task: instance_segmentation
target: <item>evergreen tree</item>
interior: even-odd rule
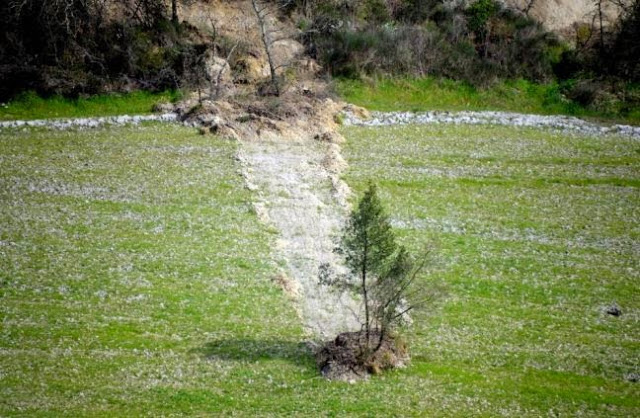
[[[362,297],[364,316],[361,321],[365,333],[366,351],[375,353],[380,347],[392,328],[399,323],[402,316],[422,302],[411,303],[407,299],[411,293],[420,294],[413,289],[416,277],[424,263],[416,267],[408,251],[402,246],[398,245],[387,216],[378,195],[376,186],[371,183],[356,208],[351,213],[343,230],[339,245],[335,251],[343,256],[350,274],[334,277],[327,266],[322,266],[320,278],[323,283],[354,292]],[[375,334],[377,340],[371,340]]]

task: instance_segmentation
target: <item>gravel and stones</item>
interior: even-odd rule
[[[62,130],[72,128],[94,128],[106,125],[119,125],[138,124],[144,122],[174,122],[178,120],[178,115],[175,113],[162,113],[164,114],[140,115],[123,115],[102,117],[56,119],[19,120],[5,121],[0,121],[0,129],[5,128],[39,127],[43,127]]]
[[[443,124],[498,125],[555,129],[565,131],[576,131],[581,133],[598,135],[605,134],[616,134],[628,136],[640,139],[640,127],[636,126],[614,124],[610,126],[605,126],[583,120],[575,117],[554,115],[555,116],[512,113],[508,112],[486,111],[479,112],[467,111],[456,112],[442,111],[431,111],[427,112],[371,112],[371,119],[362,119],[350,112],[345,112],[343,121],[344,125],[369,126],[380,126],[418,124]]]

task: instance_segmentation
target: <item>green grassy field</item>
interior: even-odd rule
[[[449,296],[441,311],[415,329],[411,344],[414,350],[413,364],[406,374],[438,382],[446,395],[435,403],[448,404],[450,396],[467,406],[457,405],[460,415],[558,415],[562,416],[591,415],[637,416],[640,412],[640,387],[624,378],[640,371],[640,313],[638,302],[640,215],[640,151],[637,140],[614,137],[584,137],[538,130],[501,127],[442,126],[407,126],[380,128],[347,128],[344,133],[348,140],[345,155],[351,166],[347,179],[354,189],[361,192],[369,179],[377,182],[399,233],[406,245],[417,252],[428,243],[436,243],[439,261],[429,275],[447,283]],[[604,308],[615,301],[625,313],[617,318],[604,313]]]
[[[440,80],[432,78],[420,79],[388,79],[378,80],[374,83],[352,80],[337,80],[336,89],[342,98],[348,102],[365,107],[370,110],[387,111],[428,111],[432,110],[461,111],[503,111],[551,115],[570,115],[608,122],[619,122],[639,125],[640,121],[640,109],[621,102],[608,103],[606,108],[596,110],[586,108],[564,97],[558,84],[536,84],[524,80],[504,81],[486,89],[479,89],[464,83],[451,80]],[[628,87],[630,93],[634,88],[637,96],[639,87]]]
[[[0,279],[2,331],[0,338],[0,415],[34,416],[55,415],[79,416],[90,415],[128,416],[230,411],[233,407],[252,412],[265,393],[253,391],[252,387],[292,381],[303,369],[307,377],[313,375],[302,342],[301,326],[290,303],[270,279],[276,263],[268,253],[273,234],[259,224],[251,209],[250,196],[235,168],[235,144],[197,135],[196,131],[171,125],[152,125],[139,128],[61,132],[43,131],[0,131]]]
[[[21,120],[55,118],[73,118],[120,115],[125,114],[147,114],[152,113],[153,107],[156,103],[174,101],[180,98],[180,92],[151,93],[144,91],[137,91],[127,94],[97,95],[89,98],[71,99],[60,97],[41,98],[34,93],[25,93],[10,102],[0,105],[0,120]]]
[[[278,415],[445,416],[637,416],[640,412],[640,387],[624,378],[639,369],[638,240],[640,232],[639,153],[637,141],[614,137],[592,138],[498,127],[433,127],[345,128],[347,143],[342,149],[351,166],[345,178],[356,191],[362,191],[369,179],[376,181],[402,241],[415,250],[436,241],[438,258],[425,279],[446,283],[447,297],[419,316],[408,334],[413,360],[409,367],[356,384],[326,382],[317,372],[292,303],[272,281],[279,262],[269,250],[278,236],[258,221],[251,208],[252,193],[245,189],[234,157],[237,145],[175,125],[150,125],[82,131],[0,130],[0,416]],[[602,312],[614,300],[624,313],[616,318]]]

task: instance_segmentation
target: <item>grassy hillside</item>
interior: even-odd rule
[[[269,379],[289,381],[311,365],[300,343],[303,334],[292,306],[271,279],[276,261],[268,253],[273,235],[257,222],[234,162],[235,144],[200,136],[193,130],[170,125],[152,125],[139,128],[81,131],[0,131],[0,245],[0,268],[2,333],[0,337],[0,415],[126,416],[225,411],[242,404],[249,410],[253,409],[249,398],[264,395],[247,390],[254,381],[266,386]]]
[[[336,90],[347,101],[373,110],[384,111],[426,111],[435,110],[458,111],[466,110],[477,111],[491,110],[524,113],[569,115],[596,119],[605,121],[626,123],[640,125],[640,108],[633,102],[626,103],[614,100],[603,104],[600,109],[588,108],[567,98],[558,84],[536,84],[524,80],[514,81],[504,81],[487,89],[479,89],[466,83],[449,80],[430,78],[420,79],[385,79],[369,83],[361,81],[343,79],[336,82]],[[636,86],[628,85],[628,97],[639,94],[640,89]]]
[[[269,251],[277,235],[257,222],[234,157],[237,144],[195,134],[194,130],[165,124],[83,131],[0,131],[0,318],[0,416],[259,415],[499,416],[583,415],[636,416],[640,411],[639,388],[624,377],[638,370],[637,250],[639,209],[637,142],[618,137],[588,138],[509,128],[461,127],[348,128],[346,152],[351,168],[346,179],[359,192],[369,178],[378,182],[400,236],[414,250],[426,242],[439,241],[440,263],[429,272],[447,283],[449,295],[410,330],[411,366],[355,385],[325,381],[316,370],[292,302],[271,281],[279,262]],[[616,300],[624,314],[615,319],[601,309]]]
[[[634,416],[640,412],[640,388],[624,378],[639,371],[637,360],[640,349],[637,296],[640,193],[639,159],[636,140],[614,137],[584,137],[536,130],[499,127],[439,126],[410,126],[379,128],[346,128],[346,156],[351,168],[346,180],[357,190],[363,190],[369,179],[378,182],[395,224],[405,243],[417,252],[427,243],[437,243],[439,262],[430,277],[446,281],[450,294],[442,310],[414,329],[413,362],[404,377],[422,378],[437,385],[443,392],[433,401],[445,410],[460,416],[481,415],[597,415]],[[608,316],[603,309],[616,301],[625,313],[619,317]]]
[[[153,107],[156,103],[174,101],[180,97],[180,93],[168,91],[163,93],[151,93],[143,91],[138,91],[128,94],[99,95],[88,98],[70,99],[55,96],[45,99],[38,96],[34,93],[26,93],[11,101],[0,106],[0,120],[24,120],[54,118],[71,118],[122,115],[127,114],[147,114],[152,113]]]

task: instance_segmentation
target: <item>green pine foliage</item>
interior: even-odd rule
[[[365,193],[358,206],[352,213],[345,227],[341,241],[342,245],[341,253],[343,253],[347,264],[353,273],[361,273],[365,277],[367,272],[381,274],[384,270],[389,258],[397,251],[397,245],[387,215],[377,194],[377,189],[375,185],[371,184]]]
[[[421,268],[416,268],[413,259],[404,246],[398,244],[387,215],[377,192],[377,187],[371,183],[356,208],[351,213],[343,230],[339,245],[335,251],[343,256],[350,273],[332,281],[334,285],[351,290],[362,298],[364,316],[361,321],[369,347],[375,353],[389,333],[400,324],[404,314],[418,305],[418,301],[408,301],[407,296],[413,289],[414,280]],[[373,342],[371,338],[373,334],[377,336]]]

